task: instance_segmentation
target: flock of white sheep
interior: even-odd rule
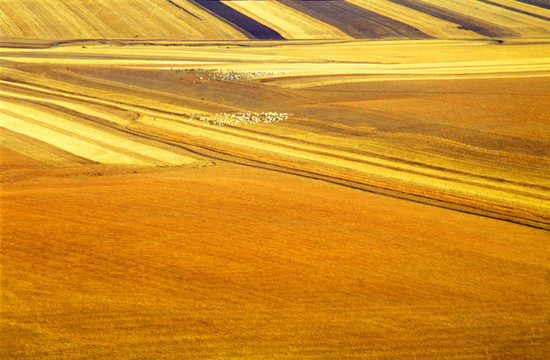
[[[252,112],[242,113],[218,113],[209,115],[203,114],[191,114],[190,119],[201,121],[207,125],[232,126],[257,124],[261,123],[266,124],[283,121],[288,119],[288,113],[270,112]],[[241,71],[217,69],[179,69],[175,72],[185,71],[202,79],[213,80],[221,80],[226,81],[268,76],[289,73],[285,71],[275,71],[271,70],[265,71]]]
[[[274,71],[270,70],[266,71],[261,71],[257,70],[251,71],[241,71],[218,69],[185,69],[185,72],[193,74],[204,80],[221,80],[226,81],[260,77],[282,74],[289,73],[285,71]]]
[[[261,123],[266,124],[283,121],[288,119],[288,113],[268,112],[254,112],[252,113],[219,113],[210,115],[194,114],[191,115],[191,119],[201,121],[208,125],[232,126],[241,125],[248,125]]]

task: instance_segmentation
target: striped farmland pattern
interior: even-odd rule
[[[419,0],[257,0],[230,0],[226,1],[210,0],[106,0],[71,2],[60,0],[0,0],[0,38],[55,39],[113,39],[223,40],[259,39],[264,40],[301,39],[366,39],[483,38],[514,38],[546,36],[550,34],[550,6],[547,1],[485,0],[443,1]]]

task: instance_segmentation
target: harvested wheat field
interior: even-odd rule
[[[550,57],[550,10],[546,1],[423,1],[387,0],[365,1],[219,1],[180,0],[116,1],[0,0],[1,331],[0,359],[546,359],[550,351]]]

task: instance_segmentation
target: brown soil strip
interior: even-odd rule
[[[503,8],[509,10],[527,15],[540,19],[548,21],[550,21],[550,18],[547,17],[542,15],[537,14],[523,10],[508,6],[491,1],[487,0],[477,0],[479,1],[488,4]]]
[[[508,37],[519,36],[516,32],[510,29],[499,26],[474,17],[455,12],[450,10],[421,1],[403,0],[389,0],[392,2],[430,15],[459,25],[461,29],[470,30],[482,35],[493,38],[500,37]]]
[[[550,9],[550,2],[549,4],[548,0],[515,0],[517,1],[532,5],[547,9]]]
[[[344,1],[309,1],[287,0],[280,0],[281,3],[304,13],[307,15],[331,25],[351,36],[358,39],[367,38],[400,38],[425,39],[430,37],[417,29],[408,25]]]
[[[285,40],[279,33],[272,29],[241,13],[226,5],[219,1],[203,0],[193,0],[192,2],[216,15],[222,19],[248,34],[252,38],[264,40]]]

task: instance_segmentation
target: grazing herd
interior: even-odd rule
[[[208,125],[232,126],[241,125],[248,125],[261,123],[266,124],[282,121],[288,119],[288,113],[268,112],[250,112],[248,113],[219,113],[210,115],[194,114],[191,115],[191,119],[201,121]]]
[[[257,124],[261,123],[266,124],[278,122],[288,119],[288,113],[270,112],[240,112],[236,113],[218,113],[209,115],[201,114],[191,114],[190,119],[202,121],[205,125],[233,126]],[[176,72],[184,71],[187,73],[192,74],[198,77],[202,80],[209,80],[226,81],[268,76],[289,73],[285,71],[240,71],[216,69],[177,69]]]
[[[237,71],[233,70],[213,69],[185,69],[184,72],[192,74],[198,77],[202,80],[208,80],[227,81],[261,77],[276,75],[281,74],[287,74],[287,71],[274,71],[270,70],[266,71],[261,71],[257,70],[251,71]],[[178,72],[181,70],[177,70]]]

